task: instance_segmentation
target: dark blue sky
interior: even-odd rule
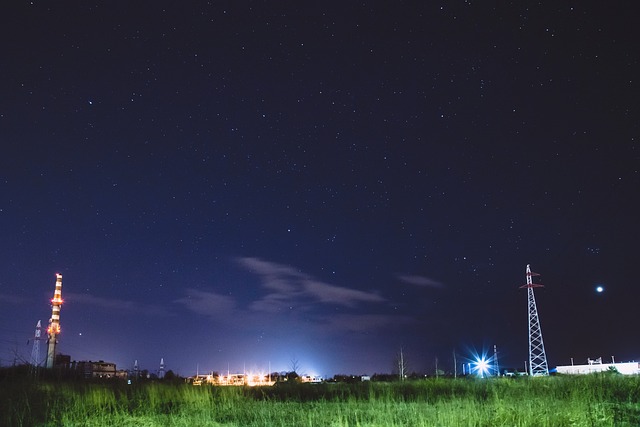
[[[403,347],[412,370],[433,372],[436,357],[441,368],[452,369],[452,351],[462,357],[497,344],[502,364],[520,367],[527,358],[527,306],[524,269],[529,262],[547,287],[536,292],[549,366],[598,357],[637,361],[640,351],[633,339],[636,319],[640,167],[637,27],[623,3],[612,5],[591,1],[522,3],[480,2],[268,2],[154,2],[19,1],[3,8],[0,44],[4,59],[0,71],[0,263],[0,301],[5,309],[0,334],[0,364],[29,358],[35,323],[48,321],[56,271],[64,277],[59,350],[76,360],[103,359],[131,369],[134,360],[153,371],[163,356],[168,367],[184,375],[200,370],[287,369],[297,359],[302,372],[319,374],[392,372],[395,354]]]

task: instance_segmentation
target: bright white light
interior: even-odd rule
[[[604,287],[602,286],[597,286],[596,288],[596,292],[601,293],[604,291]]]
[[[489,362],[482,357],[482,358],[476,360],[474,364],[474,369],[481,378],[483,378],[485,374],[489,373],[489,369],[490,367]]]
[[[486,376],[496,375],[499,373],[496,372],[497,368],[493,356],[489,357],[485,351],[481,353],[471,350],[471,356],[469,365],[469,374],[473,374],[479,376],[477,377],[483,378]]]

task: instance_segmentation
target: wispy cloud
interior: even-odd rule
[[[302,282],[303,286],[307,294],[316,298],[319,302],[328,303],[341,304],[347,306],[353,306],[360,302],[364,302],[377,303],[386,301],[378,294],[336,286],[309,279]]]
[[[442,288],[445,286],[440,282],[435,280],[427,277],[416,275],[398,275],[397,277],[403,282],[408,284],[423,287],[438,288]]]
[[[211,317],[224,317],[230,315],[236,307],[236,302],[232,297],[211,292],[203,291],[195,289],[187,289],[186,296],[185,296],[174,301],[183,305],[189,310],[199,314]]]
[[[285,326],[297,321],[304,322],[305,327],[320,333],[333,333],[337,332],[366,333],[389,327],[399,327],[411,321],[407,316],[367,314],[372,304],[388,304],[387,299],[375,292],[349,288],[324,282],[294,267],[254,258],[245,257],[236,259],[239,265],[259,278],[259,283],[255,297],[247,301],[240,296],[234,296],[192,288],[186,289],[185,294],[174,302],[194,313],[208,317],[226,328],[245,330],[264,329],[282,330]],[[340,310],[334,315],[326,315],[327,306]]]
[[[167,315],[168,313],[165,308],[155,305],[141,304],[131,301],[110,298],[98,297],[88,294],[71,293],[67,292],[64,297],[68,301],[72,301],[75,303],[81,303],[108,310],[112,312],[122,312],[152,315]]]
[[[354,307],[362,303],[381,303],[387,301],[383,297],[374,292],[353,289],[325,283],[292,267],[255,258],[238,258],[240,265],[261,277],[261,285],[270,292],[250,305],[255,310],[273,312],[288,306],[307,307],[314,304],[331,304],[349,307]]]

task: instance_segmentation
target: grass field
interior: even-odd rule
[[[302,426],[551,426],[640,426],[640,378],[608,374],[587,376],[532,378],[449,379],[445,378],[392,383],[368,382],[353,384],[295,384],[261,388],[193,386],[186,384],[147,382],[130,385],[120,382],[103,383],[39,381],[11,378],[0,380],[0,426]]]

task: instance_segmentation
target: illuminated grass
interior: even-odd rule
[[[128,385],[121,383],[66,383],[10,381],[0,381],[0,425],[23,426],[325,426],[604,426],[634,426],[640,423],[640,378],[609,375],[592,376],[506,379],[431,379],[412,382],[304,385],[257,388],[225,387],[195,387],[183,384],[147,383]]]

